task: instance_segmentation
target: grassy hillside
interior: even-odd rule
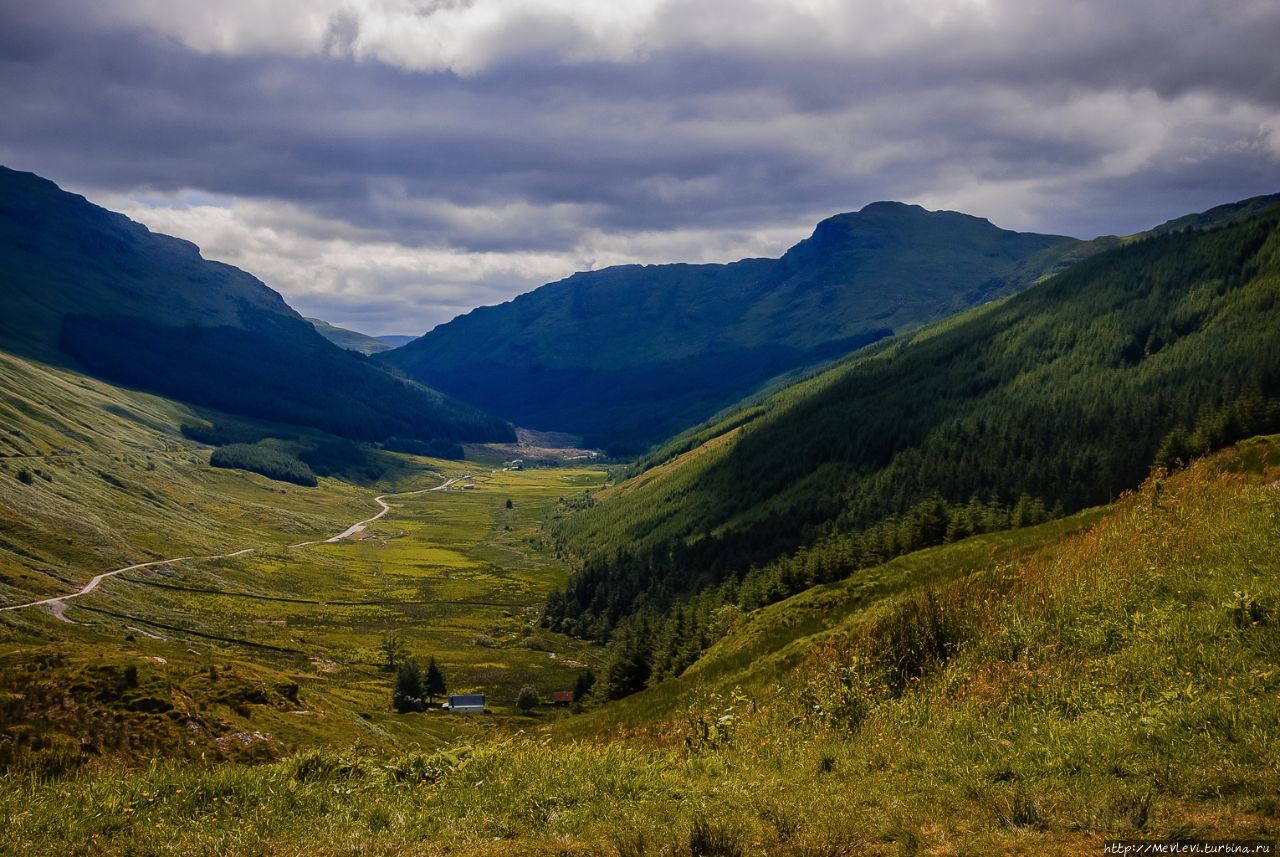
[[[1280,210],[1274,209],[1238,224],[1209,232],[1179,232],[1149,238],[1089,259],[1036,288],[850,360],[693,439],[712,438],[690,452],[678,443],[648,463],[672,461],[598,497],[594,506],[563,522],[558,531],[563,547],[582,567],[565,593],[548,604],[552,625],[598,636],[641,607],[661,616],[672,601],[717,587],[719,604],[767,600],[926,544],[1103,503],[1141,481],[1156,458],[1172,463],[1252,432],[1280,429],[1280,331],[1273,322],[1280,293]]]
[[[325,338],[344,349],[357,352],[366,356],[389,350],[396,346],[379,339],[359,332],[336,326],[320,319],[308,318],[306,320]]]
[[[54,772],[105,761],[260,759],[310,745],[409,748],[519,728],[529,720],[513,714],[518,691],[528,683],[544,694],[571,686],[581,669],[596,662],[594,647],[537,629],[536,615],[549,589],[564,582],[568,570],[544,549],[539,527],[564,499],[600,483],[603,474],[586,470],[492,471],[490,466],[377,452],[397,464],[379,469],[378,491],[322,474],[310,489],[239,471],[209,467],[210,447],[184,438],[181,428],[210,424],[270,438],[258,443],[284,451],[343,442],[260,424],[247,424],[0,351],[0,608],[78,591],[94,574],[178,556],[192,559],[130,571],[105,580],[90,594],[59,605],[0,612],[0,769]],[[383,640],[394,632],[411,656],[437,658],[452,689],[486,691],[495,716],[467,719],[439,713],[398,715],[390,707],[391,674],[383,670]],[[350,541],[321,542],[379,511],[374,496],[386,490],[392,510]],[[437,487],[447,477],[455,480],[447,490],[404,493]]]
[[[280,545],[298,534],[340,529],[370,508],[367,490],[330,480],[323,491],[312,491],[234,472],[208,468],[210,448],[184,439],[178,427],[204,419],[190,407],[149,394],[124,389],[70,371],[0,352],[0,471],[0,598],[10,604],[35,595],[54,595],[84,583],[98,571],[165,556],[215,553],[219,548],[264,539]],[[35,476],[28,485],[19,478],[24,471]]]
[[[549,733],[410,755],[306,753],[269,765],[212,769],[169,763],[127,773],[99,771],[47,782],[7,779],[0,783],[1,842],[6,849],[97,850],[101,853],[516,854],[901,854],[906,853],[1097,854],[1105,839],[1274,838],[1280,831],[1277,772],[1280,629],[1274,562],[1280,499],[1280,446],[1274,438],[1252,442],[1123,498],[1080,532],[1041,530],[1000,546],[963,542],[870,572],[863,581],[819,590],[747,615],[697,667],[709,680],[664,686],[556,727]],[[567,728],[597,730],[591,738],[565,740]]]
[[[53,363],[78,365],[101,377],[200,404],[257,417],[312,426],[358,440],[380,440],[395,436],[425,440],[508,440],[514,437],[510,426],[436,392],[388,374],[361,357],[332,345],[259,280],[233,267],[202,259],[195,245],[163,235],[63,191],[46,179],[0,167],[0,346],[3,350]]]
[[[879,203],[820,222],[813,235],[778,260],[750,259],[727,265],[631,265],[578,274],[498,306],[481,308],[435,329],[414,342],[379,358],[416,378],[525,425],[584,435],[588,444],[616,451],[637,451],[713,414],[779,373],[827,361],[898,330],[909,329],[1014,289],[1029,273],[1030,260],[1047,249],[1074,243],[1068,238],[1003,231],[984,220],[953,212],[933,212],[900,203]]]

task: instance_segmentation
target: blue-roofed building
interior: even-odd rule
[[[483,713],[485,709],[485,694],[464,694],[462,695],[450,695],[444,707],[451,711],[467,713]]]

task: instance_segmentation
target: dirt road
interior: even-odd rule
[[[204,556],[186,556],[140,563],[109,571],[95,576],[78,591],[61,596],[53,597],[20,604],[0,607],[1,612],[48,605],[56,618],[76,625],[63,615],[67,600],[77,598],[93,592],[105,579],[133,570],[169,565],[192,560],[217,560],[245,555],[261,549],[260,547],[249,547],[226,553]],[[385,498],[395,496],[407,496],[444,490],[461,480],[468,479],[469,475],[447,479],[436,487],[397,494],[384,494],[374,498],[382,510],[372,517],[353,524],[341,533],[330,538],[288,545],[287,548],[297,548],[324,543],[335,543],[360,533],[370,524],[386,515],[393,508],[385,502]]]

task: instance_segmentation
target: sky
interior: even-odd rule
[[[612,0],[40,0],[0,0],[0,162],[47,178],[257,275],[303,313],[373,334],[419,334],[478,305],[494,304],[576,271],[626,263],[715,262],[781,254],[825,217],[888,198],[975,214],[1006,228],[1088,237],[1136,232],[1178,215],[1280,189],[1280,8],[1275,0]]]

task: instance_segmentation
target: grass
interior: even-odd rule
[[[544,694],[571,687],[579,670],[600,657],[593,646],[539,630],[535,616],[550,587],[563,584],[567,571],[542,545],[540,526],[561,500],[598,485],[604,473],[590,470],[496,470],[488,464],[399,456],[378,491],[323,477],[313,489],[208,467],[208,449],[182,437],[178,426],[200,418],[182,405],[0,353],[1,412],[11,430],[0,442],[0,481],[0,603],[11,604],[75,591],[94,574],[136,562],[257,547],[253,554],[137,570],[108,579],[92,595],[66,602],[63,622],[42,608],[0,613],[0,762],[11,771],[51,771],[156,757],[261,760],[313,745],[401,750],[505,733],[547,720],[515,714],[518,689],[529,683]],[[494,716],[397,715],[390,709],[391,674],[384,670],[380,641],[392,631],[402,637],[411,656],[438,658],[452,691],[486,691]],[[410,492],[438,486],[445,477],[460,479],[448,490],[390,496],[393,512],[370,525],[356,541],[288,547],[332,535],[378,511],[373,496],[383,490]],[[38,473],[28,485],[17,477],[34,467]]]
[[[1097,854],[1104,838],[1275,837],[1280,830],[1280,669],[1280,595],[1275,562],[1280,506],[1280,438],[1255,440],[1130,495],[1090,519],[1024,536],[1021,544],[960,543],[871,571],[866,581],[804,594],[746,617],[737,632],[714,649],[674,701],[662,687],[634,697],[632,714],[655,702],[642,730],[604,712],[436,752],[308,751],[278,763],[210,767],[168,761],[121,776],[106,770],[47,780],[10,777],[0,786],[0,850],[134,854],[893,854],[914,853]],[[888,670],[909,662],[895,682]],[[595,717],[597,732],[578,734]]]
[[[321,490],[301,488],[261,477],[207,467],[209,449],[182,438],[177,426],[200,419],[188,408],[172,401],[126,389],[0,352],[0,423],[6,428],[0,434],[0,603],[18,603],[30,595],[53,596],[79,587],[95,573],[137,562],[189,554],[212,554],[221,550],[262,543],[287,544],[305,535],[340,529],[372,509],[368,490],[326,479]],[[15,478],[22,469],[38,469],[48,477],[26,485]],[[436,481],[426,468],[419,466],[418,477],[426,486]]]

